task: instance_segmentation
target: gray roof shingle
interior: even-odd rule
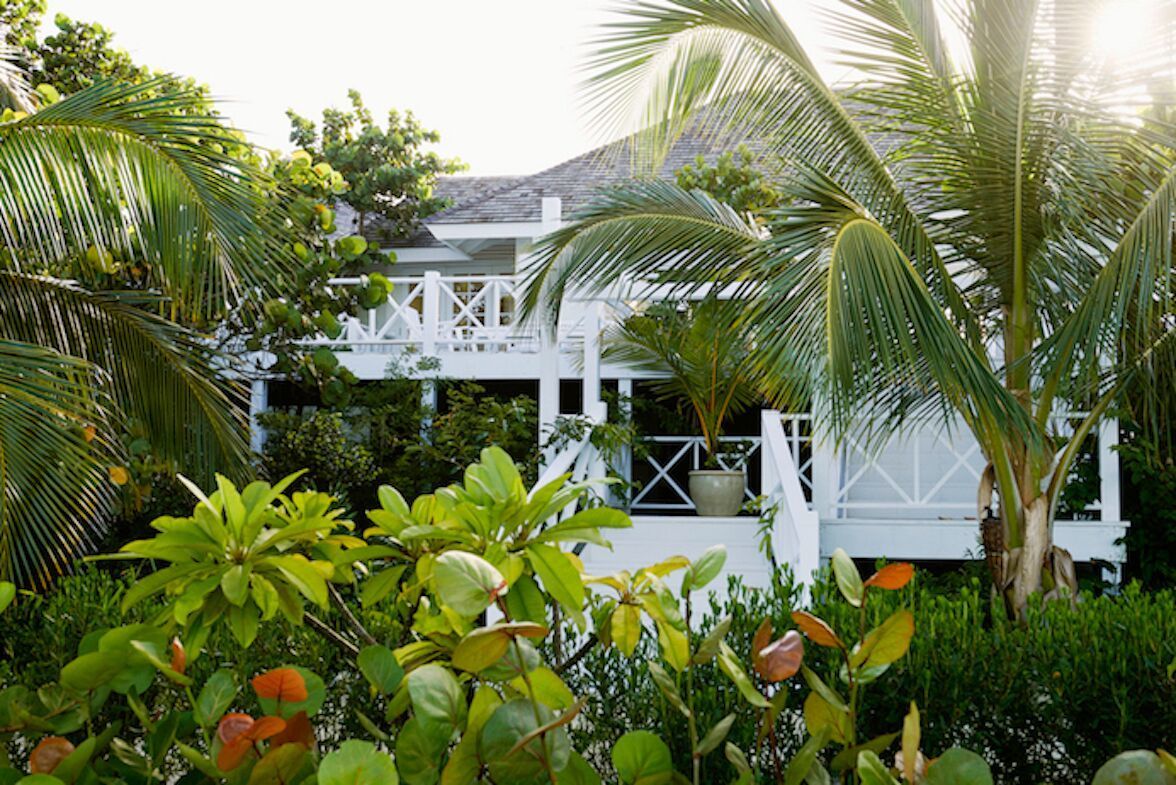
[[[634,178],[633,155],[634,137],[628,137],[585,153],[534,175],[518,178],[481,191],[426,219],[425,224],[528,222],[541,220],[541,206],[543,197],[559,197],[564,216],[584,208],[602,187],[620,184]],[[713,160],[720,152],[736,147],[735,143],[722,143],[712,134],[694,132],[684,134],[669,151],[658,173],[661,178],[672,178],[676,170],[695,161],[698,156]]]

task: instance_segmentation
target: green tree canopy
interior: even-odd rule
[[[286,113],[292,122],[291,141],[340,172],[351,187],[340,198],[357,212],[359,233],[364,234],[372,217],[383,217],[381,241],[408,237],[418,228],[420,220],[446,207],[448,203],[434,192],[437,176],[458,172],[465,168],[459,160],[445,158],[425,148],[440,140],[439,134],[422,126],[410,111],[402,115],[396,110],[389,111],[386,128],[376,122],[357,91],[348,92],[351,110],[329,108],[323,111],[321,127],[291,110]]]

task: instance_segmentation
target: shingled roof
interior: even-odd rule
[[[541,220],[541,207],[544,196],[561,198],[563,213],[567,215],[586,206],[601,187],[622,183],[634,177],[632,149],[634,139],[629,137],[595,149],[533,175],[519,178],[442,178],[446,184],[455,180],[476,180],[499,181],[477,190],[469,189],[465,198],[425,220],[426,224],[529,222]],[[712,135],[686,133],[678,140],[667,155],[658,174],[661,178],[671,178],[676,170],[694,162],[699,155],[712,159],[720,151],[735,145],[717,145]]]

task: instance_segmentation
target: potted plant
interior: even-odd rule
[[[699,301],[654,303],[606,331],[604,357],[660,376],[651,383],[661,399],[685,399],[695,414],[708,455],[704,468],[690,472],[689,491],[699,516],[734,516],[741,510],[746,481],[744,468],[730,469],[723,466],[720,439],[726,419],[746,409],[759,398],[747,340],[738,323],[739,313],[733,304],[711,297]]]

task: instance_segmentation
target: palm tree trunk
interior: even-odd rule
[[[1027,502],[1022,501],[1023,538],[1014,570],[1011,591],[1011,604],[1015,612],[1019,613],[1025,608],[1029,596],[1041,589],[1043,567],[1046,554],[1050,546],[1050,505],[1047,496],[1040,493]]]

